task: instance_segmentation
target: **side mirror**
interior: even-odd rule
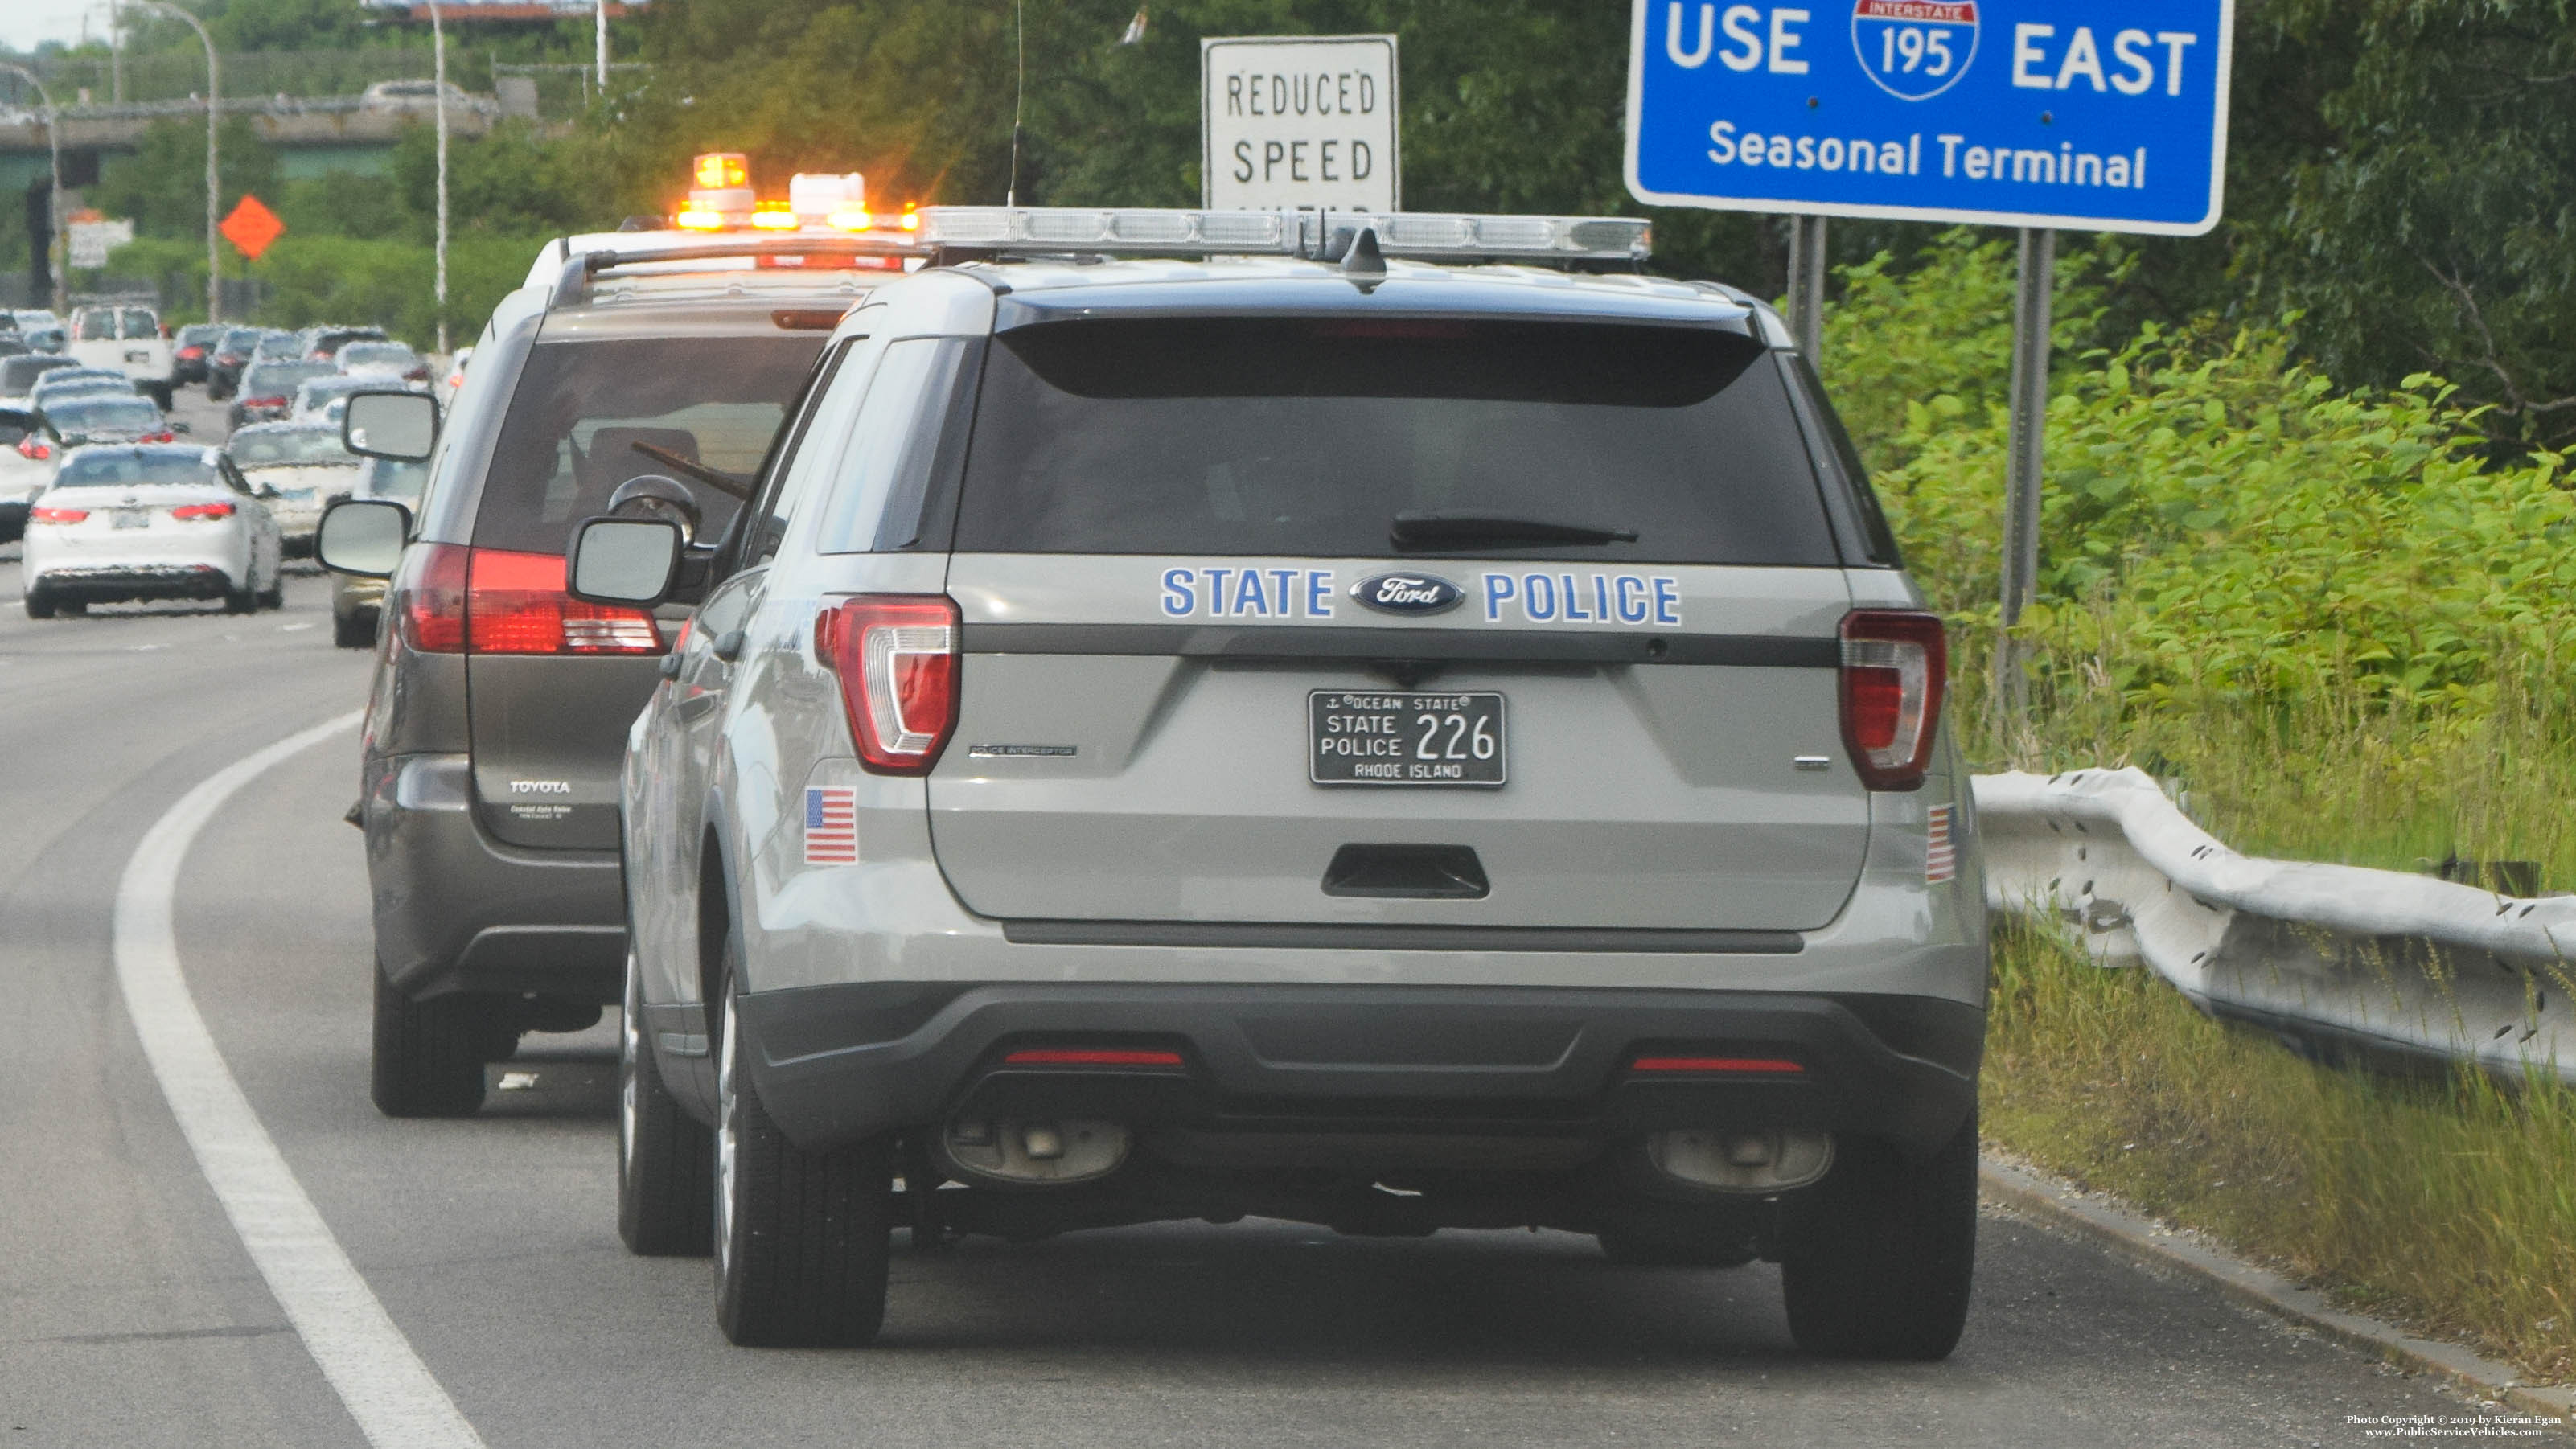
[[[650,609],[666,601],[674,584],[684,544],[679,524],[665,519],[634,519],[597,517],[585,521],[575,530],[568,570],[568,592],[576,599],[603,605]]]
[[[255,487],[255,496],[264,500],[275,500],[282,496],[278,490],[271,484],[264,482]]]
[[[357,392],[348,396],[342,418],[342,441],[347,450],[361,455],[399,461],[420,461],[429,457],[437,437],[440,416],[436,402],[425,394],[405,391]]]
[[[182,420],[169,421],[167,426],[171,432],[183,435],[193,433],[192,423]]]
[[[394,572],[411,531],[411,514],[402,504],[383,500],[353,500],[334,504],[322,516],[316,540],[316,557],[327,570],[360,577],[385,578]]]

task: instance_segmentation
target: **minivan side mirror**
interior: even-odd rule
[[[386,500],[347,500],[332,505],[322,516],[316,540],[316,558],[327,570],[360,577],[385,578],[393,574],[411,532],[411,512],[402,504]]]
[[[436,401],[426,394],[404,391],[369,391],[349,394],[342,420],[342,442],[349,452],[396,461],[420,461],[429,457],[437,437],[440,415]]]
[[[586,520],[575,530],[567,574],[567,591],[576,599],[603,605],[650,609],[664,602],[671,593],[684,547],[681,527],[671,520],[598,517]]]

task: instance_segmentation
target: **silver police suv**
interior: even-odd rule
[[[719,1323],[738,1344],[858,1344],[881,1326],[891,1232],[1015,1237],[1162,1219],[1291,1218],[1363,1235],[1534,1225],[1594,1234],[1616,1261],[1717,1266],[1778,1261],[1796,1339],[1819,1353],[1937,1359],[1961,1332],[1975,1236],[1976,1093],[1988,959],[1966,781],[1940,728],[1945,635],[1905,573],[1836,415],[1774,313],[1730,288],[1642,276],[1644,223],[1604,218],[947,209],[920,213],[932,264],[878,290],[839,325],[739,519],[704,561],[666,520],[590,519],[577,535],[570,592],[606,607],[697,606],[629,738],[621,798],[629,920],[619,1218],[638,1253],[715,1252]]]
[[[397,1117],[472,1113],[486,1094],[486,1063],[510,1056],[523,1032],[579,1030],[618,1000],[627,946],[618,849],[618,774],[627,726],[660,682],[669,635],[651,611],[586,604],[565,593],[565,557],[574,526],[592,515],[667,517],[694,539],[722,534],[837,320],[878,282],[901,274],[902,249],[859,238],[716,238],[650,233],[571,238],[551,246],[494,314],[444,428],[428,396],[396,392],[354,394],[343,424],[349,447],[377,459],[428,462],[417,514],[393,498],[347,501],[325,515],[318,546],[323,563],[345,574],[388,579],[359,773],[376,946],[372,1092],[379,1109]]]

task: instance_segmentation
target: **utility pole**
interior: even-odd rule
[[[123,30],[120,5],[110,0],[111,94],[112,103],[121,106],[126,102],[126,92],[123,53]]]
[[[448,352],[447,298],[448,294],[447,258],[449,235],[449,126],[447,100],[447,79],[440,0],[429,0],[433,28],[436,145],[436,219],[434,291],[436,310],[436,351],[443,356]]]
[[[220,114],[219,60],[215,44],[203,23],[192,13],[166,0],[124,0],[125,4],[181,19],[194,31],[204,47],[207,63],[207,92],[206,96],[207,136],[206,173],[207,321],[221,321],[219,226],[220,193],[219,188],[218,133]]]
[[[609,47],[607,23],[607,0],[596,0],[595,11],[595,39],[597,82],[601,95],[604,100],[609,80]]]
[[[62,234],[61,161],[59,142],[59,117],[46,87],[32,71],[14,63],[0,62],[0,70],[16,75],[34,88],[44,106],[51,161],[48,207],[49,221],[48,269],[52,287],[51,308],[59,314],[66,313],[67,305],[63,263],[64,238]]]

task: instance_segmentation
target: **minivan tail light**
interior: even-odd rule
[[[1920,611],[1862,610],[1846,614],[1841,625],[1840,705],[1842,731],[1857,772],[1867,789],[1911,792],[1922,785],[1936,737],[1946,678],[1946,636],[1940,619]]]
[[[465,649],[468,564],[471,550],[461,545],[429,543],[408,550],[390,588],[385,610],[395,619],[399,639],[411,650],[428,653],[457,654]]]
[[[51,456],[53,450],[44,440],[34,434],[30,434],[19,441],[17,449],[23,457],[37,461],[45,460]]]
[[[656,621],[648,611],[594,604],[572,598],[565,590],[566,559],[558,555],[476,548],[471,555],[467,593],[467,651],[476,654],[659,654],[664,649]]]
[[[877,774],[924,775],[935,765],[955,726],[959,699],[961,620],[956,603],[943,595],[867,595],[844,600],[817,616],[817,656],[838,675],[853,737],[864,767]]]

